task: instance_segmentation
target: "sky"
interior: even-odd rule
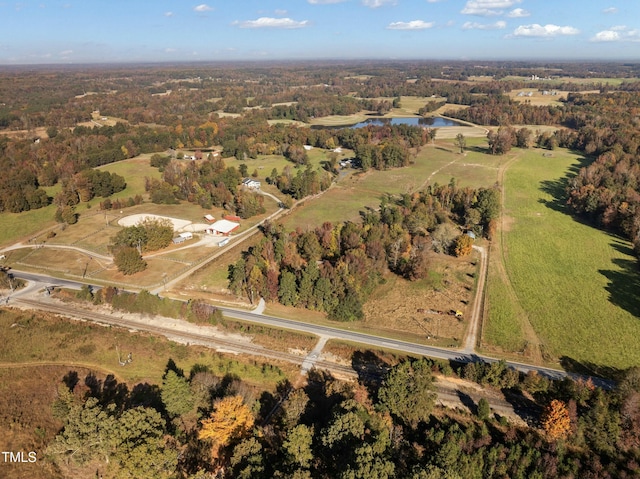
[[[640,0],[205,0],[123,0],[36,0],[10,1],[0,0],[0,65],[212,61],[351,59],[543,60],[613,60],[640,61]]]

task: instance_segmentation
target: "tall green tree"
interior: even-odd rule
[[[186,378],[177,375],[173,370],[169,370],[164,377],[161,390],[161,397],[167,411],[172,416],[180,416],[191,411],[194,405],[194,397],[189,384]]]
[[[406,361],[394,366],[387,374],[378,392],[379,408],[387,411],[407,425],[414,427],[421,421],[428,420],[435,402],[435,397],[432,374],[429,364],[423,359],[411,362]]]

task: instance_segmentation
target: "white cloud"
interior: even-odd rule
[[[609,30],[605,30],[597,33],[591,39],[591,41],[596,42],[611,42],[620,40],[620,34],[616,31]]]
[[[616,26],[607,30],[601,31],[596,34],[589,40],[593,42],[640,42],[640,30],[636,29],[632,30],[625,26]]]
[[[273,28],[294,29],[306,27],[310,24],[307,20],[301,21],[296,21],[289,18],[280,18],[262,17],[255,20],[251,20],[242,22],[235,22],[242,28]]]
[[[533,24],[529,25],[525,25],[517,27],[511,36],[518,37],[552,37],[566,35],[575,35],[579,33],[579,30],[570,26],[561,26],[549,24],[543,26],[538,24]]]
[[[467,30],[474,30],[472,29],[481,30],[493,30],[504,29],[507,25],[505,21],[498,21],[492,24],[482,24],[475,22],[465,22],[462,27],[462,29]]]
[[[214,9],[213,8],[206,4],[200,4],[193,8],[193,10],[199,13],[203,13],[206,12],[211,11]]]
[[[165,48],[165,53],[173,53],[177,51],[177,49],[175,48]]]
[[[393,6],[397,4],[397,0],[362,0],[362,4],[370,8],[378,8],[384,6]]]
[[[602,10],[602,13],[607,14],[614,14],[618,12],[618,9],[615,7],[610,7]]]
[[[65,51],[61,51],[60,54],[62,56],[68,56],[72,54],[73,52],[73,50],[63,50]]]
[[[434,26],[434,22],[426,22],[422,20],[414,20],[407,22],[393,22],[388,25],[386,29],[393,30],[422,30],[431,28]]]
[[[164,13],[164,16],[167,17],[173,17],[174,15],[174,13],[170,11],[168,11]]]
[[[523,0],[468,0],[464,7],[460,13],[469,15],[488,16],[502,15],[505,8],[509,8],[521,2]]]
[[[507,14],[507,17],[512,18],[521,18],[530,16],[530,12],[521,8],[517,8],[512,10]]]
[[[441,1],[443,0],[426,0],[428,4],[429,3],[436,3]]]
[[[308,0],[308,3],[314,5],[329,4],[333,4],[342,3],[347,0]]]
[[[287,10],[279,9],[277,10],[275,10],[275,14],[279,16],[284,16],[288,14]]]

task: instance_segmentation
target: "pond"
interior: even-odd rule
[[[419,117],[415,116],[413,117],[383,118],[379,117],[370,118],[362,122],[351,125],[347,125],[331,127],[318,125],[314,125],[312,128],[324,129],[325,128],[333,128],[337,129],[344,128],[360,128],[371,125],[378,126],[407,124],[405,125],[428,127],[435,128],[457,126],[467,126],[467,125],[454,120],[440,117]]]

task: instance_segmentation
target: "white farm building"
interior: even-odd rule
[[[205,231],[209,234],[216,235],[229,236],[230,233],[239,228],[240,224],[238,223],[223,219],[217,221],[211,225],[207,227]]]

